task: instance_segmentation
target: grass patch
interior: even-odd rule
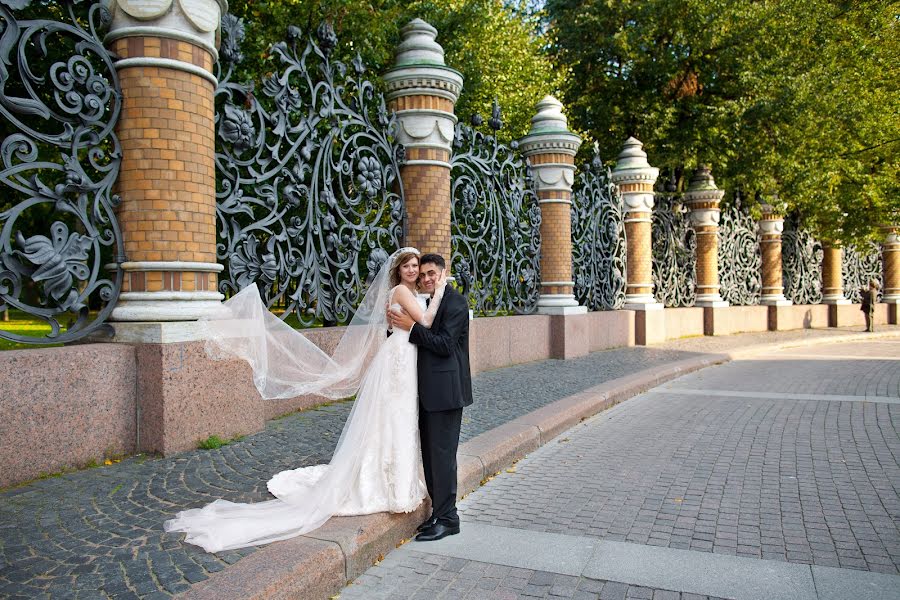
[[[51,332],[51,326],[44,321],[33,317],[19,310],[9,309],[9,321],[0,320],[0,330],[17,336],[38,338],[43,337]],[[0,351],[18,349],[56,347],[63,346],[59,343],[37,344],[18,342],[0,338]],[[65,327],[61,327],[60,333],[65,332]]]
[[[243,434],[227,440],[223,439],[216,435],[212,435],[198,443],[198,449],[207,450],[211,450],[218,449],[222,447],[241,440],[245,437]]]
[[[122,454],[111,454],[107,453],[103,459],[99,459],[93,458],[86,462],[75,466],[66,466],[59,470],[52,472],[40,472],[36,478],[20,482],[4,488],[0,488],[0,492],[23,487],[38,481],[50,479],[81,471],[108,466],[121,462],[127,456]],[[142,462],[147,459],[143,454],[134,456]]]

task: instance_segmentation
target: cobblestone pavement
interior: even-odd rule
[[[712,554],[842,569],[845,577],[866,576],[863,572],[897,575],[900,568],[900,344],[897,339],[781,351],[762,358],[738,361],[690,374],[593,417],[545,445],[468,496],[459,504],[464,528],[501,527],[505,531],[548,532],[588,540],[629,544],[633,548],[666,547],[698,558]],[[436,555],[431,544],[414,543],[401,548],[345,589],[341,599],[375,598],[388,588],[390,598],[450,598],[529,598],[531,574],[508,566],[484,565]],[[614,586],[617,599],[631,593],[676,595],[677,587],[633,592],[629,582],[605,583],[577,577],[543,574],[544,580],[561,576],[564,597],[603,598],[605,586]],[[456,569],[476,569],[470,579],[454,575]],[[900,598],[900,579],[888,579],[888,583]],[[536,597],[552,597],[550,584]],[[581,589],[582,582],[602,589]],[[486,580],[483,596],[476,590]]]
[[[52,478],[0,492],[0,597],[20,598],[163,598],[182,591],[254,551],[250,549],[210,555],[182,543],[180,534],[164,534],[161,523],[183,509],[202,505],[217,498],[250,502],[269,498],[264,483],[277,471],[328,461],[351,405],[345,402],[298,413],[269,423],[266,430],[217,450],[191,452],[169,458],[137,457],[109,466]],[[705,351],[719,351],[754,343],[829,338],[837,333],[825,330],[688,339],[652,348],[626,348],[597,353],[573,361],[546,361],[480,374],[475,379],[476,404],[464,414],[463,439],[467,439],[553,401],[608,380]]]
[[[405,598],[420,600],[504,600],[546,598],[553,600],[717,600],[716,597],[692,594],[580,577],[506,566],[412,551],[407,553],[393,553],[378,565],[370,569],[340,594],[340,600],[389,600]]]

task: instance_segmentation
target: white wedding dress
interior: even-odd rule
[[[291,538],[320,527],[331,517],[389,512],[410,512],[416,509],[427,494],[422,469],[418,423],[417,376],[416,368],[417,347],[409,342],[409,331],[396,331],[385,341],[385,319],[379,321],[378,312],[384,313],[385,299],[393,297],[394,288],[385,293],[384,278],[381,272],[381,283],[376,282],[357,314],[364,314],[370,329],[380,329],[374,337],[376,350],[371,363],[363,369],[356,398],[330,463],[279,472],[268,481],[268,489],[276,499],[252,504],[217,500],[202,508],[184,511],[165,523],[165,530],[186,532],[185,541],[213,552],[263,544]],[[301,333],[284,331],[280,321],[265,310],[259,317],[267,321],[266,325],[246,325],[255,332],[262,326],[267,330],[261,343],[263,358],[258,357],[259,349],[248,353],[245,334],[238,336],[241,341],[224,348],[226,354],[246,357],[254,368],[255,383],[263,395],[305,393],[310,389],[326,393],[345,392],[352,375],[338,381],[332,373],[346,366],[348,361],[331,364],[331,370],[320,374],[317,381],[327,380],[327,388],[318,383],[311,389],[307,382],[285,387],[286,378],[271,375],[278,370],[269,364],[276,347],[283,352],[285,340],[301,344],[302,355],[289,366],[293,369],[310,370],[309,362],[336,361],[341,353],[341,345],[332,357],[308,356]],[[441,298],[437,295],[426,315],[426,323],[430,324]],[[253,304],[262,304],[253,285],[255,297],[238,299]],[[372,346],[362,345],[359,350],[372,350]],[[353,331],[341,341],[350,341]],[[225,306],[247,291],[243,290]],[[234,326],[228,325],[233,337]],[[279,322],[269,322],[269,316]]]

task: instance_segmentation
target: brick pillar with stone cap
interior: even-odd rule
[[[883,296],[881,302],[888,304],[888,323],[893,324],[898,324],[898,318],[900,311],[900,226],[886,226],[882,228],[885,236],[882,248],[883,270]]]
[[[116,190],[122,201],[117,213],[122,230],[127,261],[120,266],[126,271],[121,296],[110,318],[114,321],[190,321],[217,310],[223,297],[217,290],[217,274],[224,268],[216,262],[214,131],[214,93],[217,83],[214,75],[221,15],[228,9],[225,0],[108,0],[113,19],[105,43],[118,58],[116,64],[123,95],[123,108],[117,127],[123,158]]]
[[[771,306],[788,306],[793,303],[784,296],[782,254],[782,237],[784,226],[784,219],[775,209],[772,205],[763,203],[761,207],[762,211],[762,216],[758,224],[761,256],[762,280],[762,286],[760,304]]]
[[[625,308],[638,311],[661,309],[662,305],[657,302],[653,294],[652,269],[652,211],[654,204],[654,185],[658,177],[659,169],[650,166],[640,141],[633,137],[629,137],[616,161],[616,168],[612,172],[612,180],[618,187],[623,199],[625,215],[627,276]]]
[[[822,304],[839,305],[850,304],[850,300],[844,296],[842,271],[842,248],[840,243],[830,242],[824,242],[823,247],[822,278],[823,282],[823,293]]]
[[[725,192],[718,189],[711,174],[710,166],[702,165],[694,171],[685,196],[685,203],[690,209],[689,218],[697,239],[696,276],[696,306],[717,308],[729,306],[719,293],[718,259],[718,229],[720,218],[719,204]]]
[[[449,264],[451,253],[451,207],[450,156],[456,122],[454,107],[462,88],[463,78],[459,72],[445,65],[443,48],[436,42],[437,30],[421,19],[415,19],[401,29],[402,41],[398,47],[394,66],[384,76],[390,110],[396,111],[398,124],[397,132],[398,140],[405,148],[406,161],[401,168],[401,177],[404,188],[407,216],[406,244],[418,248],[423,252],[433,252],[443,255]]]
[[[547,96],[537,104],[537,114],[532,118],[530,131],[520,142],[520,148],[527,159],[532,169],[541,212],[541,292],[538,302],[538,313],[559,315],[587,313],[587,307],[579,306],[574,294],[574,284],[572,277],[571,211],[572,199],[572,187],[575,169],[574,158],[581,143],[580,137],[568,130],[567,120],[562,111],[563,106],[555,97]]]

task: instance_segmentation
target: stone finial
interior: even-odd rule
[[[700,165],[695,170],[688,185],[688,191],[697,191],[718,190],[711,172],[711,167],[707,165]]]
[[[563,107],[562,103],[551,95],[547,95],[540,101],[536,104],[537,112],[531,119],[531,128],[528,135],[549,132],[568,132],[568,124],[567,119],[562,111]]]
[[[649,163],[647,155],[643,148],[643,143],[633,137],[630,137],[625,141],[623,149],[617,157],[616,166],[616,171],[622,171],[630,169],[641,169],[652,168]]]
[[[582,142],[580,136],[568,130],[568,123],[563,111],[563,106],[561,102],[549,94],[536,104],[537,112],[531,120],[531,128],[528,134],[520,140],[520,149],[526,157],[541,153],[556,152],[573,156],[575,155]]]
[[[411,21],[401,29],[402,40],[397,49],[395,67],[414,65],[445,65],[444,56],[444,51],[441,45],[436,42],[437,30],[422,19],[416,18]]]

